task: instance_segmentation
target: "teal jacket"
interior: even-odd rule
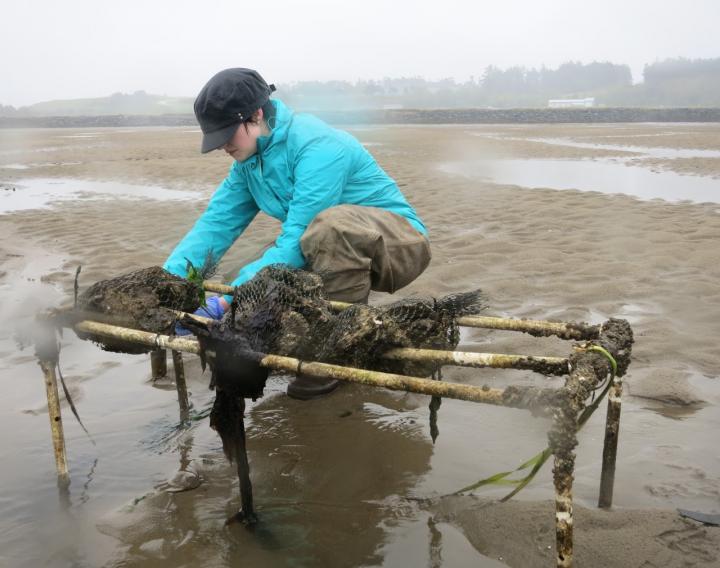
[[[282,264],[297,268],[305,267],[306,261],[300,249],[300,239],[307,227],[317,214],[330,207],[342,204],[352,204],[382,208],[403,216],[421,233],[427,234],[427,230],[415,211],[406,200],[396,184],[380,167],[360,143],[348,133],[333,128],[311,115],[294,113],[279,100],[273,100],[276,112],[269,136],[257,138],[258,152],[245,161],[233,163],[227,176],[214,193],[205,211],[167,259],[163,267],[175,275],[186,277],[187,260],[200,267],[210,250],[218,261],[260,211],[281,221],[283,229],[273,245],[259,259],[244,266],[232,284],[237,286],[252,278],[261,268],[273,264]]]

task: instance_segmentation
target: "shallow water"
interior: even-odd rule
[[[57,151],[66,150],[69,148],[76,150],[83,150],[101,147],[105,144],[101,142],[95,144],[79,145],[81,144],[63,145],[59,141],[58,145],[38,147],[37,148],[11,149],[6,149],[0,150],[0,156],[26,155],[30,153],[35,154],[39,153],[46,154],[50,154]]]
[[[668,201],[683,201],[720,203],[720,180],[707,177],[683,175],[670,171],[654,171],[638,165],[629,165],[618,159],[611,160],[505,159],[445,162],[438,166],[442,172],[476,178],[498,184],[517,185],[530,188],[546,188],[562,190],[596,191],[611,194],[623,194],[645,199],[662,199]]]
[[[195,200],[201,198],[201,193],[192,191],[181,191],[155,186],[144,186],[105,181],[101,182],[59,178],[43,179],[25,179],[9,184],[0,184],[0,215],[20,211],[47,208],[64,201],[89,200],[111,200],[115,199],[126,200],[130,199],[137,200],[171,200],[178,201]]]
[[[77,165],[82,162],[73,161],[75,162],[47,162],[41,163],[35,162],[24,164],[6,164],[0,165],[0,169],[19,170],[26,170],[31,168],[44,167],[52,167],[72,165]]]
[[[716,150],[691,149],[685,148],[653,147],[634,145],[619,145],[583,142],[579,142],[563,138],[535,138],[531,137],[526,140],[555,145],[591,149],[614,150],[625,152],[639,153],[649,157],[674,159],[677,158],[716,158],[720,157],[720,151]]]
[[[61,135],[56,137],[59,138],[66,138],[70,139],[87,138],[95,138],[101,135],[99,134],[101,133],[76,133],[78,134],[66,135]]]
[[[5,165],[0,165],[0,168],[5,169],[10,169],[21,170],[28,169],[32,166],[29,164],[3,164]]]
[[[720,150],[709,150],[689,148],[657,147],[652,146],[630,145],[611,144],[591,142],[581,142],[567,138],[533,137],[522,137],[502,136],[494,133],[468,131],[469,135],[501,140],[514,140],[536,142],[550,145],[589,149],[610,150],[640,154],[646,157],[671,159],[682,158],[720,158]],[[634,136],[667,136],[667,133],[654,133]]]

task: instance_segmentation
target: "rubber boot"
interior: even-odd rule
[[[328,394],[336,389],[339,385],[341,381],[334,379],[316,378],[303,375],[292,378],[287,387],[287,394],[292,398],[300,400],[311,400]]]

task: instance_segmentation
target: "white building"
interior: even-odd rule
[[[561,108],[582,107],[587,108],[595,106],[595,100],[593,96],[589,98],[579,99],[550,99],[548,102],[548,108]]]

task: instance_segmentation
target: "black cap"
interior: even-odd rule
[[[200,92],[194,103],[194,111],[203,133],[201,152],[206,153],[221,147],[233,137],[239,125],[247,120],[269,100],[270,95],[275,89],[275,85],[268,85],[257,71],[244,68],[230,68],[219,72],[210,79]]]

